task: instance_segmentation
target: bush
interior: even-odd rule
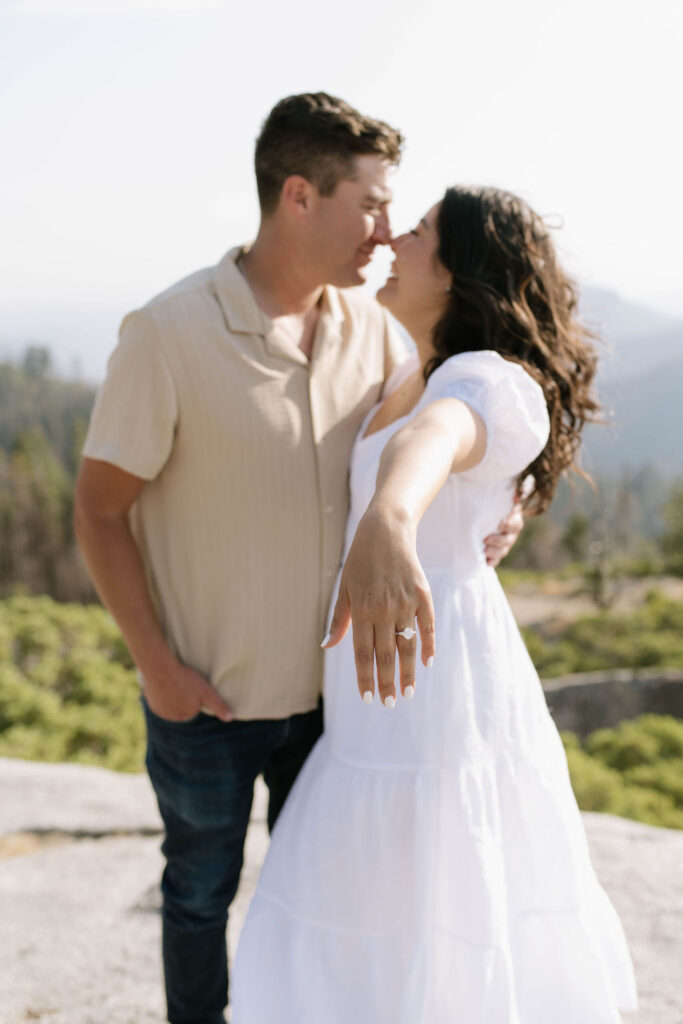
[[[566,750],[572,786],[579,806],[582,810],[595,811],[610,811],[621,785],[621,778],[619,773],[607,767],[577,746]]]
[[[664,759],[674,759],[683,757],[683,722],[669,715],[646,714],[639,717],[637,721],[643,732],[657,739],[659,746],[659,756]]]
[[[0,755],[48,761],[77,761],[125,771],[141,771],[144,759],[144,725],[139,704],[139,688],[132,661],[115,624],[103,607],[59,604],[46,597],[35,598],[19,596],[0,602],[0,687]]]
[[[607,611],[579,618],[551,636],[544,629],[522,630],[530,655],[540,675],[547,679],[567,674],[618,668],[635,668],[658,667],[683,668],[683,603],[669,599],[653,589],[648,594],[642,606],[631,613],[618,615]]]
[[[683,810],[683,757],[664,762],[640,765],[625,772],[624,777],[628,784],[651,789],[670,797],[678,808]]]
[[[659,746],[655,738],[646,734],[634,722],[624,722],[615,729],[601,729],[592,733],[585,742],[585,750],[608,767],[621,771],[640,765],[650,764],[658,758]]]
[[[615,729],[600,729],[590,734],[582,745],[574,733],[562,732],[572,784],[579,806],[582,810],[612,813],[653,825],[683,829],[683,722],[672,717],[648,714],[634,720],[621,722]]]

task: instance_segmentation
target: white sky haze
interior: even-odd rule
[[[4,149],[0,190],[0,330],[3,305],[106,304],[125,310],[202,265],[216,262],[228,247],[253,237],[258,219],[251,150],[261,122],[277,99],[294,92],[324,89],[401,128],[407,138],[405,157],[395,179],[394,228],[405,230],[454,182],[493,184],[522,193],[538,211],[563,222],[556,239],[570,268],[583,281],[612,288],[629,298],[683,314],[683,227],[681,135],[683,4],[675,0],[576,0],[549,4],[548,0],[448,0],[350,0],[336,7],[309,0],[300,3],[167,0],[0,0],[0,133]]]

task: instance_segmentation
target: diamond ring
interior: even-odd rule
[[[401,636],[408,640],[409,640],[417,635],[416,630],[410,627],[407,627],[402,630],[396,632],[396,636]]]

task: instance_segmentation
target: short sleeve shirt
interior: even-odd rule
[[[378,401],[385,380],[408,353],[381,307],[359,291],[325,287],[310,361],[260,309],[236,264],[241,248],[232,249],[218,265],[190,276],[125,318],[94,407],[83,454],[113,464],[148,481],[130,514],[131,527],[142,556],[152,597],[168,642],[181,661],[209,677],[240,719],[281,718],[316,707],[323,674],[320,644],[342,549],[348,505],[348,464],[355,436],[368,410]]]

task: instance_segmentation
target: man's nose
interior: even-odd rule
[[[390,243],[391,239],[391,227],[388,212],[384,212],[375,218],[375,228],[373,234],[373,239],[376,244],[386,245]]]

